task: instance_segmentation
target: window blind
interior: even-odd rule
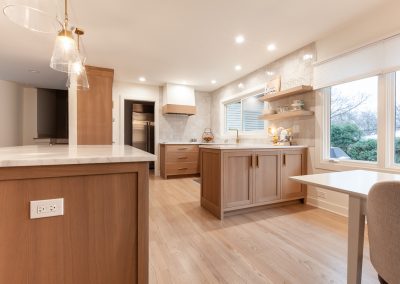
[[[400,35],[397,35],[374,43],[323,62],[314,64],[314,89],[318,89],[342,83],[359,79],[370,76],[381,74],[387,72],[394,71],[400,68]]]

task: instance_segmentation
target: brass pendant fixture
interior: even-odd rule
[[[86,71],[85,64],[86,59],[87,58],[82,55],[80,55],[77,60],[73,62],[70,68],[72,72],[69,74],[66,86],[69,88],[73,85],[71,81],[75,81],[77,89],[79,90],[83,90],[84,91],[89,89],[89,84]],[[77,36],[77,43],[78,53],[80,54],[80,37],[84,35],[84,31],[80,28],[76,28],[74,32]]]
[[[50,67],[55,70],[67,73],[72,73],[73,71],[71,67],[73,63],[79,59],[79,54],[76,43],[73,36],[73,30],[69,28],[68,8],[67,1],[68,0],[64,0],[64,21],[62,25],[62,29],[59,32],[56,38],[52,55],[50,63]]]

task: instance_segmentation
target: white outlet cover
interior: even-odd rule
[[[34,219],[50,217],[59,216],[64,215],[64,199],[62,198],[57,198],[59,199],[38,200],[34,201],[30,201],[30,219]]]

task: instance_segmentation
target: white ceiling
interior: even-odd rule
[[[88,59],[87,63],[91,65],[115,68],[115,80],[138,83],[140,75],[146,77],[148,84],[180,83],[184,81],[201,91],[211,91],[244,75],[276,59],[320,38],[350,20],[390,0],[212,0],[70,0],[71,25],[82,27],[85,31],[84,43]],[[10,22],[4,15],[0,15],[1,46],[0,51],[0,79],[15,81],[37,87],[60,88],[64,87],[66,78],[64,74],[53,71],[48,67],[55,35],[30,32]],[[233,38],[240,33],[247,39],[243,45],[236,45]],[[277,51],[268,52],[266,46],[271,43],[276,43]],[[233,69],[236,64],[242,65],[243,69],[239,72]],[[30,73],[29,69],[40,70],[39,74]],[[210,84],[212,79],[218,80],[216,85]]]

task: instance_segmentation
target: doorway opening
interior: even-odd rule
[[[154,119],[155,107],[155,103],[153,102],[138,101],[132,100],[124,100],[124,144],[129,145],[147,152],[153,154],[155,153],[155,137],[154,133],[155,125]],[[154,162],[150,162],[150,169],[154,169]]]

